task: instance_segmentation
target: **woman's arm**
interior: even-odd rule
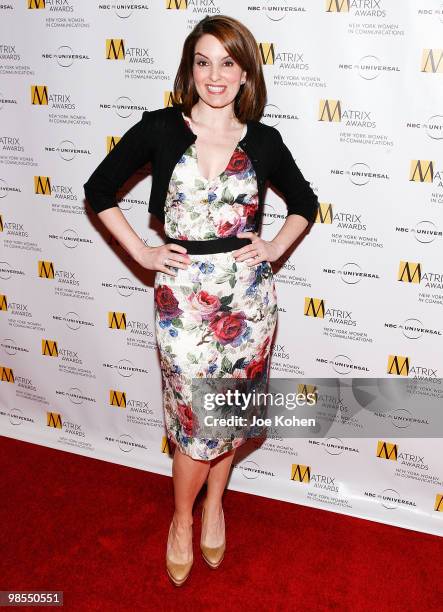
[[[122,186],[137,170],[152,160],[155,148],[155,135],[152,126],[153,119],[150,111],[144,111],[140,120],[127,131],[97,167],[84,185],[85,195],[92,209],[97,213],[112,207],[116,206],[116,194]]]
[[[281,192],[285,200],[287,208],[286,222],[271,242],[277,246],[282,255],[303,232],[310,222],[314,222],[319,205],[318,198],[298,167],[290,151],[283,141],[281,135],[278,131],[277,144],[276,163],[269,177],[270,182]]]
[[[309,183],[303,176],[287,146],[285,145],[279,132],[275,130],[277,135],[275,147],[272,156],[274,163],[273,167],[268,177],[270,181],[282,194],[285,200],[288,211],[284,225],[272,240],[266,241],[253,232],[238,232],[237,237],[250,237],[251,243],[233,252],[237,261],[243,261],[250,260],[249,264],[251,266],[266,260],[272,262],[280,258],[305,229],[310,221],[314,221],[319,204],[317,197]]]
[[[169,265],[184,268],[189,259],[183,246],[174,244],[161,245],[157,247],[148,247],[141,239],[129,223],[116,202],[116,194],[125,182],[140,168],[153,159],[155,152],[155,142],[158,137],[153,128],[153,115],[148,111],[144,111],[141,120],[127,131],[94,171],[84,186],[85,195],[91,207],[106,227],[121,245],[139,264],[148,269],[161,271],[175,277],[174,272],[164,263],[165,259],[169,259]]]
[[[142,240],[134,230],[118,206],[114,206],[99,212],[98,216],[105,226],[121,245],[131,256],[137,263],[142,263],[141,255],[143,249],[150,248]]]

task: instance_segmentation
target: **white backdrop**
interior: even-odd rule
[[[250,27],[261,49],[269,99],[263,121],[277,127],[322,203],[320,213],[310,232],[275,274],[279,303],[279,319],[271,365],[273,377],[442,377],[443,290],[441,265],[443,185],[443,8],[439,0],[294,0],[267,2],[141,0],[137,3],[103,3],[80,0],[9,0],[0,4],[0,89],[1,339],[0,430],[3,435],[168,475],[171,469],[162,416],[160,368],[156,351],[153,318],[153,274],[143,276],[84,206],[82,185],[113,143],[147,111],[167,105],[185,36],[205,14],[231,14]],[[229,488],[442,535],[443,481],[441,438],[405,438],[405,430],[389,440],[360,438],[358,414],[353,422],[356,438],[269,439],[259,448],[240,449]],[[132,225],[150,245],[163,243],[158,224],[147,212],[150,176],[135,184],[119,204]],[[268,189],[262,236],[271,239],[285,222],[285,203]],[[112,312],[126,314],[126,329],[111,329],[108,324]]]

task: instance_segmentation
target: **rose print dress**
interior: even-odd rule
[[[248,433],[224,438],[194,437],[196,415],[192,408],[192,378],[223,378],[254,379],[261,376],[268,379],[271,342],[277,320],[277,297],[271,265],[266,261],[250,266],[244,261],[235,261],[231,251],[214,254],[189,254],[191,262],[186,269],[173,267],[176,277],[157,271],[154,286],[154,306],[156,339],[160,354],[165,425],[168,437],[184,453],[195,459],[210,460],[244,443]],[[210,240],[222,237],[235,236],[237,232],[254,230],[258,205],[258,195],[255,171],[246,153],[237,145],[225,170],[213,180],[208,180],[199,173],[195,141],[177,162],[171,177],[165,205],[165,235],[183,240]],[[191,125],[183,114],[189,130]]]

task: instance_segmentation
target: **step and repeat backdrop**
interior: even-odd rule
[[[106,231],[85,202],[82,185],[126,130],[139,120],[143,111],[168,106],[184,38],[204,15],[228,14],[249,26],[259,45],[268,91],[268,101],[262,121],[277,128],[322,204],[308,235],[274,269],[279,304],[278,325],[272,352],[272,378],[335,377],[350,384],[353,378],[422,379],[421,394],[425,402],[427,380],[442,377],[443,286],[442,251],[443,164],[443,3],[436,0],[304,0],[238,2],[231,0],[148,0],[114,2],[81,0],[4,0],[0,5],[0,318],[1,332],[0,433],[7,436],[170,476],[171,458],[163,423],[160,369],[154,334],[153,273],[139,269]],[[406,437],[418,415],[400,405],[379,416],[398,424],[398,436],[364,437],[359,413],[348,420],[347,437],[329,435],[324,422],[324,437],[255,439],[239,450],[228,488],[435,534],[443,535],[443,480],[442,443],[430,413],[420,411],[425,437]],[[119,206],[140,236],[151,245],[163,244],[162,226],[147,211],[151,181],[149,172],[141,172],[123,192]],[[261,237],[271,239],[284,224],[286,203],[268,188]],[[345,402],[338,403],[337,416],[347,416]]]

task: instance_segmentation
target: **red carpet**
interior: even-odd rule
[[[248,607],[258,610],[345,611],[429,611],[442,609],[443,594],[442,577],[443,539],[430,535],[228,490],[224,502],[227,530],[227,547],[225,559],[218,570],[208,568],[199,553],[201,497],[197,500],[194,517],[194,565],[187,583],[178,589],[169,581],[164,566],[166,537],[173,510],[172,482],[170,478],[0,436],[0,454],[2,481],[1,522],[2,526],[0,590],[64,590],[65,611],[219,610],[244,610]]]

